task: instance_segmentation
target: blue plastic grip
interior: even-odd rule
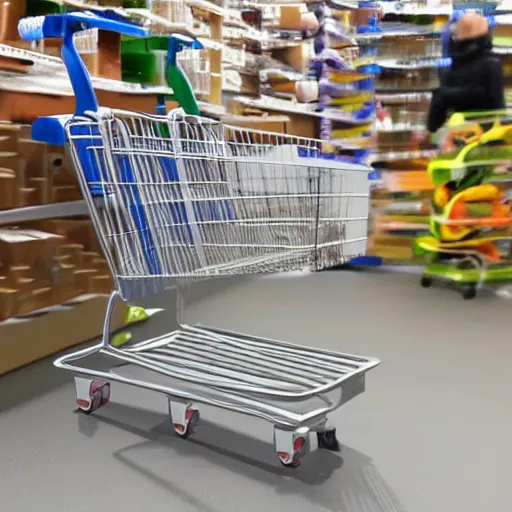
[[[147,30],[142,27],[126,22],[119,21],[87,12],[75,12],[67,14],[42,16],[20,19],[18,26],[18,31],[22,39],[28,41],[50,37],[63,38],[67,32],[77,32],[92,28],[97,28],[101,30],[117,32],[124,35],[134,37],[144,37],[148,35]]]
[[[44,27],[45,16],[38,16],[36,17],[24,18],[19,21],[18,26],[18,32],[21,38],[26,41],[32,41],[39,40],[44,38],[44,32],[43,25]]]
[[[93,28],[97,28],[101,30],[117,32],[121,34],[133,37],[143,37],[148,35],[147,30],[139,26],[105,16],[96,15],[89,12],[75,12],[67,14],[43,16],[21,19],[18,25],[18,31],[22,39],[30,41],[50,37],[63,38],[61,53],[62,58],[67,70],[75,95],[76,100],[75,115],[83,115],[88,111],[96,112],[98,108],[96,96],[87,70],[74,44],[73,35],[77,32]]]

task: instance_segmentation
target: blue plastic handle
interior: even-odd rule
[[[21,19],[18,25],[18,30],[21,38],[28,41],[42,39],[49,37],[63,38],[63,43],[61,51],[61,55],[69,76],[76,99],[75,115],[82,115],[89,111],[97,112],[98,104],[90,78],[89,74],[74,44],[73,35],[77,32],[93,28],[97,28],[101,30],[110,31],[133,37],[144,37],[148,35],[147,30],[137,25],[113,19],[109,14],[103,16],[87,12],[75,12],[61,15],[52,15]]]
[[[87,12],[74,12],[66,14],[43,16],[24,18],[19,21],[18,28],[21,39],[29,41],[50,37],[63,38],[68,31],[73,33],[93,28],[97,28],[103,30],[117,32],[124,35],[135,37],[144,37],[148,35],[147,30],[139,26],[129,22],[121,21],[112,18],[108,11],[103,15],[94,14],[86,11]]]

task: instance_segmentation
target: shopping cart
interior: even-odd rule
[[[143,29],[100,17],[73,13],[68,15],[22,20],[18,29],[24,39],[64,36],[63,57],[76,92],[77,110],[74,116],[38,119],[32,131],[37,140],[65,141],[75,166],[94,226],[116,283],[108,304],[101,344],[60,357],[54,365],[75,372],[78,409],[90,414],[109,401],[111,381],[156,391],[167,397],[175,432],[184,438],[195,432],[199,419],[198,404],[206,404],[266,419],[273,424],[275,446],[281,463],[296,468],[309,447],[309,433],[316,433],[320,448],[339,450],[334,428],[327,423],[327,414],[365,390],[365,373],[380,363],[377,359],[327,351],[201,326],[183,324],[184,291],[191,280],[196,279],[301,269],[308,265],[316,269],[338,264],[365,251],[369,191],[368,168],[323,159],[321,141],[237,128],[178,110],[162,116],[98,108],[85,68],[77,63],[71,32],[92,27],[144,36]],[[170,285],[178,287],[178,329],[161,337],[115,347],[110,342],[110,323],[115,300],[133,301],[161,291]],[[97,352],[116,362],[109,372],[78,366],[76,362]],[[145,378],[135,378],[122,370],[128,367],[145,373]]]

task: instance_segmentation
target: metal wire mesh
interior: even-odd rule
[[[348,258],[363,253],[366,249],[369,184],[366,168],[323,159],[320,141],[226,126],[219,122],[174,111],[168,118],[120,111],[109,111],[95,120],[75,119],[66,126],[72,157],[83,183],[83,190],[89,202],[94,223],[115,277],[122,280],[134,280],[140,278],[199,277],[281,271],[302,268],[308,264],[323,267],[344,262]]]

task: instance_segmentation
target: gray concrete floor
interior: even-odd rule
[[[479,512],[512,510],[512,479],[511,334],[512,303],[487,293],[472,302],[463,301],[455,292],[444,289],[421,290],[416,276],[363,273],[331,272],[292,279],[288,277],[263,278],[222,290],[216,298],[199,301],[190,308],[190,319],[240,331],[381,358],[383,364],[368,375],[366,392],[330,416],[344,445],[342,455],[318,451],[310,454],[298,470],[283,469],[273,453],[271,426],[261,421],[207,408],[202,409],[202,424],[193,440],[176,439],[166,415],[165,398],[143,391],[114,386],[111,404],[90,417],[73,412],[75,398],[71,375],[53,368],[48,360],[0,378],[0,509],[10,512],[56,512],[109,510],[122,512],[168,510],[183,512],[259,512],[263,510],[290,512]],[[172,311],[156,315],[143,330],[162,328],[172,325]]]

